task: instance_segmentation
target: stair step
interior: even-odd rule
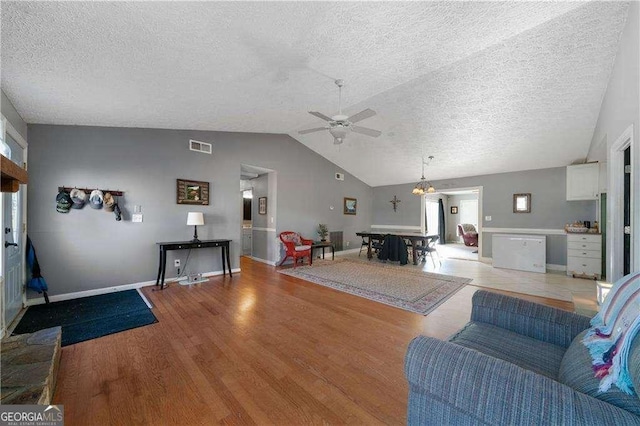
[[[61,353],[61,326],[36,331],[35,333],[12,336],[2,339],[0,359],[1,376],[0,380],[1,404],[50,404],[55,390],[56,379]]]

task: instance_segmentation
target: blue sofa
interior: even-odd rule
[[[409,383],[408,425],[640,425],[640,398],[624,393],[614,386],[604,394],[598,391],[599,379],[595,379],[591,366],[591,357],[581,340],[591,318],[507,296],[482,290],[474,293],[471,321],[447,341],[423,336],[416,337],[409,345],[405,360],[405,373]],[[634,388],[640,391],[640,338],[636,337],[631,350],[629,364]]]

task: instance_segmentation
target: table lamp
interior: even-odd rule
[[[200,225],[204,225],[204,216],[202,212],[189,212],[188,215],[187,221],[187,225],[189,226],[193,225],[194,227],[194,237],[192,241],[190,242],[201,242],[198,238],[197,231],[197,226]]]

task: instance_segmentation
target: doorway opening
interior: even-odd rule
[[[243,204],[242,209],[242,256],[252,256],[252,209],[253,189],[244,189],[242,192],[242,200]]]
[[[438,247],[439,252],[444,258],[477,261],[481,258],[481,229],[482,225],[481,218],[481,187],[449,189],[438,192],[438,198],[442,200],[444,211],[444,233],[443,231],[445,242]]]
[[[277,191],[277,173],[273,170],[253,165],[241,164],[240,171],[241,216],[242,255],[250,257],[254,260],[275,265],[278,248],[276,244],[276,221],[277,213],[276,209]]]
[[[638,225],[640,216],[637,206],[638,201],[634,195],[636,191],[634,188],[637,183],[637,177],[638,154],[635,146],[633,125],[630,125],[611,146],[608,153],[608,176],[609,180],[606,211],[607,256],[606,275],[608,281],[613,282],[632,271],[638,270],[637,255],[640,251],[640,242]]]

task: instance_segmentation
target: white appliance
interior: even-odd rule
[[[546,236],[534,235],[493,234],[492,239],[492,250],[493,266],[495,267],[542,273],[546,273]]]

